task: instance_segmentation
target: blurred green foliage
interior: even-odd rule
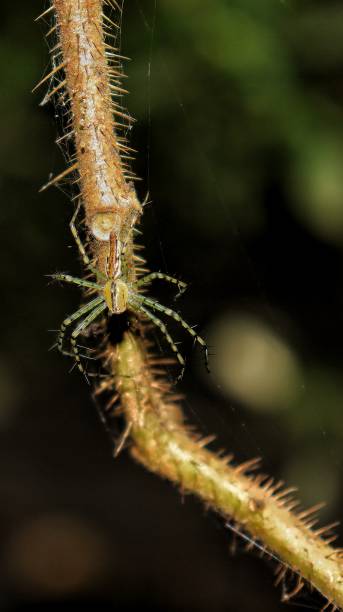
[[[135,169],[144,180],[138,188],[143,198],[148,190],[154,203],[145,209],[144,230],[150,268],[181,275],[192,284],[180,307],[189,321],[214,330],[221,316],[229,320],[233,312],[254,317],[269,328],[294,355],[300,369],[290,401],[282,410],[258,410],[227,391],[219,390],[200,367],[189,367],[185,382],[189,414],[206,431],[220,432],[220,443],[242,459],[262,453],[267,471],[300,482],[305,500],[313,503],[323,494],[329,503],[328,516],[339,519],[342,500],[343,423],[342,414],[343,278],[342,267],[343,223],[343,9],[340,2],[329,0],[202,0],[126,0],[123,24],[123,51],[133,59],[126,67],[130,93],[125,102],[138,122],[131,135],[138,154]],[[0,151],[3,270],[0,431],[3,472],[2,481],[4,536],[37,515],[58,511],[95,522],[94,532],[107,529],[109,568],[99,591],[108,600],[175,609],[244,610],[283,610],[264,570],[252,561],[227,558],[227,548],[219,554],[211,526],[206,529],[195,503],[180,509],[177,495],[133,466],[125,457],[112,464],[110,448],[90,402],[88,387],[75,371],[68,377],[69,363],[47,349],[54,339],[45,330],[58,327],[65,313],[74,311],[79,299],[77,291],[48,286],[44,275],[59,270],[80,273],[67,225],[72,213],[69,200],[57,189],[38,196],[38,187],[65,164],[53,141],[57,133],[53,107],[38,107],[44,93],[29,95],[49,64],[44,25],[32,23],[45,4],[29,0],[19,5],[4,0],[0,9],[1,128]],[[7,582],[5,554],[3,579],[9,605],[28,596],[20,582]],[[149,560],[136,552],[150,550]],[[145,568],[141,582],[133,579]],[[87,597],[88,590],[80,590],[78,597]],[[172,575],[178,588],[169,588]],[[43,597],[38,589],[29,597]]]

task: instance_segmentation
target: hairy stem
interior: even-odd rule
[[[290,508],[295,505],[291,490],[277,491],[278,487],[268,478],[263,484],[258,476],[247,476],[250,467],[249,463],[235,467],[206,449],[203,442],[197,441],[184,425],[179,411],[172,402],[168,404],[168,396],[163,400],[163,390],[149,372],[149,363],[143,346],[129,332],[117,350],[112,352],[112,363],[113,373],[127,420],[131,424],[132,450],[133,456],[151,470],[179,485],[182,489],[200,496],[209,505],[224,516],[235,520],[252,538],[257,539],[290,568],[298,573],[320,591],[334,605],[343,607],[343,567],[341,558],[306,522],[314,518],[311,511],[294,514]]]
[[[112,99],[114,93],[120,94],[123,90],[118,83],[122,75],[119,56],[116,49],[105,43],[104,29],[106,16],[103,11],[103,3],[97,0],[54,0],[62,57],[61,64],[64,70],[71,108],[71,131],[74,137],[80,185],[88,228],[95,238],[102,241],[108,240],[111,232],[115,232],[117,240],[125,241],[125,235],[141,209],[131,184],[126,177],[122,162],[121,155],[126,149],[125,144],[121,144],[115,130],[119,126],[114,115],[122,116],[129,119]],[[108,55],[117,57],[118,61],[109,68]]]
[[[223,516],[231,519],[269,550],[287,567],[299,574],[299,583],[288,598],[300,590],[305,579],[322,593],[332,608],[343,607],[343,573],[342,552],[330,547],[330,527],[313,530],[314,509],[295,513],[296,503],[290,490],[283,490],[281,484],[263,476],[249,476],[249,472],[257,463],[251,461],[236,467],[205,448],[206,442],[196,438],[185,425],[177,398],[173,397],[167,384],[153,372],[156,365],[147,352],[146,343],[127,332],[120,345],[114,348],[109,345],[105,352],[110,375],[99,387],[113,393],[113,404],[118,393],[127,422],[126,432],[132,439],[132,454],[147,468],[177,484],[183,490],[194,493]],[[140,210],[132,185],[128,181],[121,160],[121,146],[115,131],[117,127],[112,115],[113,107],[110,102],[113,71],[109,66],[106,51],[104,28],[107,21],[103,14],[104,4],[117,4],[112,0],[54,0],[60,49],[60,68],[64,70],[65,84],[70,103],[70,130],[75,142],[76,159],[75,164],[79,173],[82,200],[88,229],[93,239],[92,246],[97,255],[97,264],[103,274],[116,242],[126,239],[121,235],[131,231],[135,211]]]

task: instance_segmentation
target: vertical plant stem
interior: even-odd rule
[[[109,241],[111,231],[115,233],[117,239],[124,242],[129,228],[131,228],[141,208],[131,183],[126,180],[121,157],[121,149],[125,149],[125,145],[120,144],[116,131],[118,125],[114,117],[114,112],[118,112],[111,96],[113,90],[121,92],[121,87],[116,84],[121,75],[121,70],[111,69],[108,63],[104,31],[103,3],[96,0],[54,0],[67,90],[71,107],[71,129],[74,137],[81,192],[89,230],[98,241]]]

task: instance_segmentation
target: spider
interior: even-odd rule
[[[57,341],[57,347],[61,353],[74,357],[78,369],[87,377],[76,340],[106,309],[110,314],[120,314],[127,311],[150,320],[161,332],[170,346],[182,368],[180,377],[182,377],[185,366],[185,361],[168,331],[164,322],[154,314],[154,311],[160,312],[179,323],[194,339],[204,350],[206,366],[208,370],[208,350],[205,341],[196,332],[176,311],[141,293],[142,289],[156,279],[168,282],[178,287],[179,295],[184,292],[187,286],[184,282],[161,272],[152,272],[138,279],[128,259],[125,255],[127,250],[133,251],[132,240],[123,250],[116,270],[109,262],[106,274],[101,273],[93,267],[79,236],[75,225],[75,221],[79,208],[78,206],[69,225],[77,245],[85,266],[96,275],[96,282],[74,277],[68,274],[58,273],[51,275],[52,279],[72,284],[94,291],[97,295],[64,320],[61,326]],[[74,323],[75,325],[70,335],[71,354],[64,350],[64,341],[67,331]],[[115,242],[114,235],[110,241],[110,254]]]

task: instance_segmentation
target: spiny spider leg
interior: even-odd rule
[[[52,278],[60,281],[74,284],[80,286],[96,289],[100,289],[103,287],[102,286],[96,283],[92,282],[69,275],[68,274],[56,273],[57,274],[48,275]]]
[[[140,304],[134,307],[143,314],[153,322],[153,324],[159,328],[165,337],[174,353],[175,353],[177,358],[183,369],[184,369],[185,365],[185,360],[179,352],[177,347],[169,333],[165,324],[158,318],[146,308]]]
[[[89,356],[90,355],[83,354],[79,352],[79,356],[86,360],[98,361],[97,360],[97,359],[98,358]],[[62,354],[65,356],[73,357],[74,358],[75,356],[74,352],[69,352],[65,350],[63,350]],[[80,345],[78,345],[78,348],[82,348]],[[53,346],[55,347],[58,345],[56,344]],[[83,347],[83,348],[87,348],[88,347]]]
[[[84,263],[87,267],[91,265],[91,264],[90,260],[82,243],[75,225],[75,222],[81,207],[81,200],[80,198],[76,208],[69,225],[71,231],[75,240]]]
[[[74,354],[77,365],[80,371],[85,375],[87,380],[86,373],[81,361],[76,339],[81,332],[85,329],[100,315],[102,311],[106,309],[107,307],[106,303],[103,300],[102,303],[94,308],[75,328],[72,333],[70,339],[72,350]]]
[[[179,291],[177,296],[179,297],[185,291],[187,287],[186,283],[168,275],[160,272],[154,272],[145,276],[136,282],[136,286],[138,287],[149,283],[156,279],[163,280],[172,284],[177,285]]]
[[[98,296],[83,306],[78,310],[68,317],[63,321],[61,326],[57,342],[57,346],[59,350],[62,354],[67,354],[63,349],[64,338],[67,327],[70,326],[73,322],[81,317],[98,306],[98,304],[103,303],[104,305],[104,301],[102,296]]]
[[[176,321],[181,324],[184,329],[190,334],[199,345],[203,348],[205,356],[205,363],[207,371],[210,372],[209,368],[208,355],[208,348],[206,343],[201,336],[199,336],[189,324],[176,312],[169,308],[164,306],[157,302],[151,299],[141,295],[141,299],[143,303],[148,305],[152,308],[159,311],[172,318]]]
[[[106,277],[98,271],[93,265],[92,267],[91,261],[89,257],[86,252],[85,248],[81,240],[75,224],[75,222],[81,206],[81,198],[76,208],[70,223],[69,226],[74,238],[80,253],[83,261],[86,267],[88,267],[90,271],[94,273],[97,278],[98,276]]]

